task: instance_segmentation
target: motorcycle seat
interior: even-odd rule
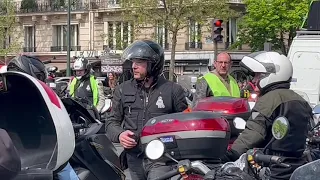
[[[29,169],[27,170],[23,170],[12,180],[53,180],[53,175],[52,171],[45,169]]]

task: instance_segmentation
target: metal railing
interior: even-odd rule
[[[185,50],[196,49],[202,49],[202,42],[186,42],[185,45]]]
[[[56,52],[67,51],[67,46],[51,46],[51,52]],[[81,51],[81,46],[71,46],[70,49],[72,51]]]
[[[16,2],[16,12],[17,14],[30,13],[35,13],[54,12],[67,12],[68,8],[68,4],[63,1],[58,1],[58,0],[51,2],[38,2],[35,0],[25,0],[27,1]],[[71,5],[71,11],[85,11],[89,9],[89,4],[85,2],[72,2]]]
[[[36,47],[23,47],[23,52],[36,52]]]

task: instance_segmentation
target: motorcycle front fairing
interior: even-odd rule
[[[0,115],[2,120],[0,122],[0,128],[5,129],[8,133],[20,155],[22,171],[17,178],[28,180],[29,178],[34,179],[42,175],[50,178],[50,173],[58,168],[69,160],[73,153],[75,145],[75,139],[72,124],[65,108],[60,100],[50,87],[29,75],[18,72],[7,72],[0,75],[1,80],[3,84],[0,91]],[[43,180],[47,179],[42,177]]]
[[[124,174],[120,168],[121,164],[117,153],[115,148],[112,143],[105,134],[94,134],[94,133],[90,135],[89,130],[81,140],[77,138],[76,144],[76,148],[71,163],[76,170],[79,168],[84,168],[90,171],[97,179],[116,180],[121,180],[125,178]],[[84,166],[77,167],[79,164]]]

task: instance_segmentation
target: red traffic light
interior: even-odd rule
[[[218,27],[222,26],[223,20],[216,20],[214,23],[214,25]]]

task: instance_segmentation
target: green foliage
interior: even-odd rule
[[[236,15],[236,13],[230,9],[228,3],[227,5],[228,0],[124,0],[121,2],[121,6],[124,10],[124,17],[129,20],[135,22],[135,28],[139,29],[149,25],[156,27],[159,22],[162,22],[171,35],[171,39],[172,47],[171,46],[172,54],[170,64],[170,79],[174,78],[173,77],[173,72],[175,53],[175,47],[176,47],[178,31],[188,27],[190,20],[197,22],[201,25],[206,25],[209,23],[208,18],[220,18],[226,20],[231,16]]]
[[[16,39],[19,37],[19,33],[17,31],[16,16],[16,8],[15,3],[11,0],[3,0],[0,5],[1,9],[0,22],[0,56],[4,56],[5,57],[10,53],[15,53],[19,51],[20,49],[20,44],[18,40]]]
[[[269,42],[273,43],[274,50],[280,50],[286,55],[288,51],[288,48],[291,44],[293,38],[294,38],[296,31],[301,25],[305,16],[308,12],[309,0],[244,0],[247,7],[247,12],[244,16],[240,21],[239,27],[240,31],[239,36],[239,41],[234,45],[236,46],[244,44],[249,44],[253,51],[263,50],[264,44],[265,42]]]

